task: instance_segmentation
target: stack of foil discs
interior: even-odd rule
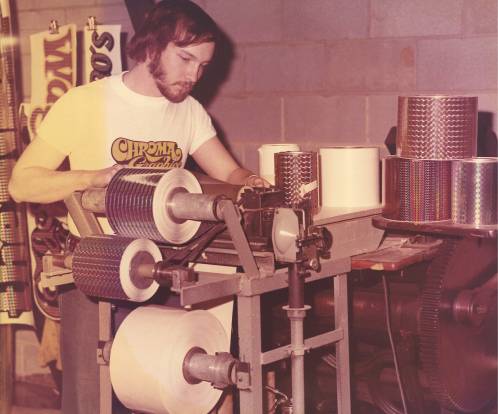
[[[386,218],[403,221],[426,222],[447,220],[451,219],[451,189],[452,161],[476,156],[477,119],[477,97],[443,96],[422,96],[398,97],[397,156],[386,158],[386,204],[383,214]]]

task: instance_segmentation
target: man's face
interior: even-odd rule
[[[184,47],[177,46],[171,41],[163,51],[150,59],[148,63],[148,69],[155,82],[157,87],[163,96],[175,103],[183,101],[190,93],[195,84],[201,76],[205,68],[211,60],[214,52],[215,45],[211,42],[192,45]]]

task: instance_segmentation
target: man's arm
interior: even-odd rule
[[[14,167],[8,188],[10,194],[15,202],[26,202],[49,203],[62,200],[75,191],[81,191],[91,187],[105,187],[120,166],[115,166],[105,169],[93,171],[55,171],[65,159],[65,155],[41,139],[35,138],[22,154]]]
[[[233,184],[247,185],[252,186],[263,186],[268,187],[269,183],[252,172],[239,166],[217,137],[215,136],[204,143],[191,155],[199,166],[210,176],[216,179]]]

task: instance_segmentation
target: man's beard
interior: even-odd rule
[[[165,72],[161,66],[160,59],[160,55],[158,54],[149,62],[148,69],[153,78],[158,89],[163,96],[173,103],[179,103],[186,99],[190,93],[194,85],[190,82],[176,82],[171,85],[169,85],[164,82],[165,77]]]

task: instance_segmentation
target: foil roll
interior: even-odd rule
[[[318,167],[318,153],[310,151],[287,151],[274,154],[275,162],[276,187],[284,191],[284,203],[286,207],[305,210],[312,214],[318,213],[320,207],[319,200]]]
[[[151,266],[162,259],[161,251],[152,241],[145,239],[134,239],[123,237],[106,235],[108,236],[92,236],[83,238],[79,243],[73,254],[72,271],[75,284],[77,288],[87,295],[94,297],[142,302],[151,298],[159,287],[158,283],[151,279],[147,280],[134,277],[132,272],[140,265],[147,265]]]
[[[383,212],[384,217],[395,220],[417,222],[428,222],[449,220],[451,216],[451,160],[426,160],[410,159],[393,156],[386,158],[385,163],[386,170],[385,175],[386,193],[385,206]]]
[[[465,159],[454,161],[452,167],[452,222],[459,224],[463,224],[476,226],[498,224],[497,207],[497,174],[498,158],[494,157],[477,158]]]
[[[186,170],[177,168],[169,170],[146,168],[126,168],[118,171],[109,184],[106,192],[105,205],[106,214],[110,225],[114,232],[120,235],[138,238],[145,238],[160,242],[165,242],[175,244],[183,244],[192,239],[199,229],[201,222],[192,220],[179,221],[174,219],[168,211],[167,204],[170,197],[180,190],[191,193],[202,193],[202,189],[194,175]]]
[[[422,159],[457,159],[473,157],[477,156],[477,97],[453,96],[402,96],[398,97],[397,153],[400,157]]]

